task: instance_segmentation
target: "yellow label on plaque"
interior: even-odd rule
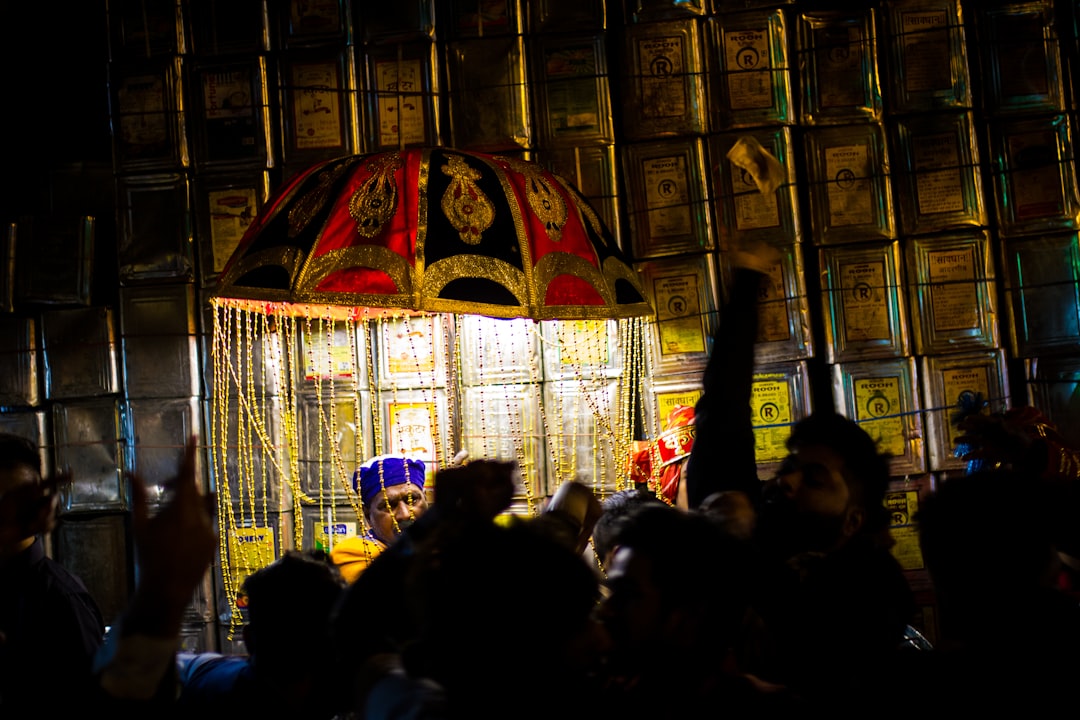
[[[888,301],[885,291],[886,287],[885,266],[883,262],[854,262],[841,264],[839,269],[844,319],[843,334],[848,343],[864,341],[888,339],[891,335],[889,323],[889,310]]]
[[[268,527],[253,527],[251,528],[237,528],[231,531],[229,539],[230,544],[233,579],[236,587],[240,586],[245,578],[254,572],[272,563],[275,559],[275,549],[273,529]]]
[[[868,434],[879,443],[879,450],[890,454],[895,457],[905,457],[907,448],[904,422],[901,412],[901,402],[900,379],[896,377],[879,377],[853,380],[855,407],[855,419]]]
[[[919,507],[919,496],[917,491],[888,492],[885,499],[885,505],[890,514],[890,533],[894,541],[891,551],[904,570],[922,569],[924,565],[918,540],[917,528],[914,521]]]
[[[653,283],[662,355],[689,353],[704,353],[706,349],[706,341],[699,298],[699,283],[697,274],[689,274],[657,278]]]
[[[934,327],[937,331],[975,329],[979,327],[979,307],[975,281],[975,247],[966,247],[927,253],[928,274],[931,287],[931,307]]]
[[[767,280],[760,285],[758,300],[758,330],[756,342],[776,342],[788,340],[791,336],[791,326],[789,321],[783,264],[777,263],[770,267],[766,274]]]
[[[391,403],[389,407],[389,421],[390,453],[405,455],[423,460],[430,467],[436,458],[436,408],[434,403]]]
[[[866,145],[831,146],[825,150],[825,170],[827,179],[828,223],[834,227],[869,224],[874,221],[873,191],[870,179],[869,151]]]
[[[599,367],[605,366],[609,360],[608,335],[606,321],[583,320],[559,322],[557,337],[560,351],[559,357],[561,365],[573,365]]]
[[[310,337],[313,347],[306,364],[305,377],[308,381],[319,379],[323,380],[348,379],[353,376],[353,356],[351,348],[347,345],[335,344],[328,347],[316,336]]]
[[[695,407],[698,400],[702,394],[701,389],[680,392],[660,393],[656,395],[657,408],[658,412],[658,420],[662,424],[671,412],[671,411],[680,406]]]
[[[344,539],[357,536],[357,523],[342,521],[333,522],[323,521],[316,521],[313,527],[313,536],[315,549],[324,551],[329,553],[335,545]]]
[[[336,148],[344,146],[344,140],[339,102],[340,84],[336,66],[332,63],[297,64],[293,69],[294,141],[298,149]]]
[[[435,368],[434,327],[432,318],[411,318],[406,321],[401,321],[388,326],[386,331],[387,361],[390,373],[432,373]]]
[[[944,411],[948,417],[960,407],[961,403],[967,404],[976,394],[980,394],[985,399],[995,396],[990,391],[987,369],[983,367],[969,367],[967,368],[946,369],[942,373]],[[956,444],[955,439],[959,433],[950,418],[947,427],[947,451],[954,450]],[[983,412],[988,412],[988,408],[984,408]]]
[[[787,454],[786,441],[791,431],[792,413],[789,383],[787,379],[770,379],[766,376],[761,379],[756,379],[752,384],[751,405],[754,428],[756,461],[760,463],[782,460]]]

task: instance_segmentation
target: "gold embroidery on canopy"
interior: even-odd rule
[[[573,275],[590,284],[598,293],[605,304],[611,306],[615,304],[613,288],[609,287],[603,274],[593,265],[578,255],[562,252],[550,252],[538,261],[534,268],[534,273],[537,285],[537,291],[541,304],[544,300],[548,286],[557,276],[566,274]]]
[[[319,173],[317,186],[299,198],[288,213],[289,227],[288,235],[291,239],[298,236],[317,213],[321,211],[328,199],[330,188],[356,161],[343,161],[328,169]]]
[[[554,242],[559,242],[567,220],[567,209],[563,199],[543,173],[542,168],[534,164],[523,162],[507,158],[507,164],[511,169],[521,174],[525,180],[526,196],[533,211],[543,224],[548,237]]]
[[[488,257],[476,255],[456,255],[427,266],[423,283],[423,296],[427,298],[437,298],[445,286],[452,281],[459,278],[486,278],[506,288],[517,300],[521,308],[527,307],[527,291],[524,275],[521,270],[503,261]]]
[[[453,179],[441,198],[441,208],[453,227],[457,230],[463,242],[473,245],[479,244],[482,233],[490,227],[493,222],[495,214],[495,207],[474,182],[482,176],[480,172],[466,164],[463,158],[457,155],[447,155],[448,162],[440,170]]]
[[[350,198],[348,207],[350,215],[356,222],[356,231],[363,237],[372,238],[380,234],[386,223],[391,220],[397,208],[398,196],[394,173],[404,165],[398,152],[391,154],[381,154],[373,158],[367,165],[372,174],[357,189]]]
[[[329,252],[310,261],[297,287],[298,292],[314,292],[317,285],[331,273],[342,269],[365,267],[385,272],[395,284],[398,294],[409,295],[412,291],[411,269],[406,258],[384,247],[377,245],[360,245]]]
[[[291,289],[291,284],[297,273],[303,260],[300,249],[292,246],[280,246],[246,255],[233,265],[226,276],[221,279],[217,296],[232,296],[238,291],[232,286],[236,281],[256,269],[271,266],[281,267],[285,270],[289,278],[289,286],[278,288],[253,288],[256,296],[263,296],[276,291],[287,294]],[[250,293],[240,293],[237,297],[247,297]]]

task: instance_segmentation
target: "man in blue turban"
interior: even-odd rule
[[[380,455],[372,458],[363,463],[353,475],[353,488],[360,495],[367,530],[363,536],[342,540],[332,548],[331,557],[349,583],[354,581],[376,556],[391,543],[429,507],[425,492],[426,469],[423,460],[397,455]]]

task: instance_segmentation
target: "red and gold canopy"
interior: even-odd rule
[[[642,317],[653,314],[637,275],[594,210],[575,188],[539,165],[507,157],[443,148],[423,148],[351,156],[320,163],[297,175],[278,190],[247,231],[222,274],[214,296],[245,301],[306,305],[327,305],[532,318],[538,320]]]

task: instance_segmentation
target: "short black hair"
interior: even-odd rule
[[[788,449],[793,450],[801,446],[816,445],[828,448],[841,457],[844,463],[844,477],[854,502],[866,511],[866,529],[871,532],[880,531],[889,525],[890,515],[884,505],[890,476],[889,454],[878,451],[878,442],[854,421],[843,415],[832,412],[815,412],[796,423],[786,443]]]
[[[10,433],[0,433],[0,469],[8,470],[23,466],[32,467],[40,476],[41,472],[41,458],[38,447],[31,441],[24,437]]]

